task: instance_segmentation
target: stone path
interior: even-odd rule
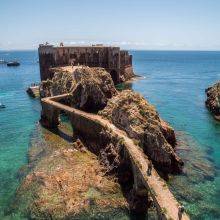
[[[70,114],[74,114],[77,118],[77,116],[83,117],[92,121],[97,122],[106,128],[107,126],[113,132],[119,136],[119,137],[124,139],[124,145],[130,157],[132,162],[135,166],[138,171],[139,176],[142,180],[142,184],[146,187],[150,194],[154,202],[156,208],[159,214],[159,219],[176,220],[180,219],[185,220],[190,219],[188,215],[184,212],[181,218],[179,218],[178,213],[179,213],[178,208],[180,205],[171,192],[168,187],[165,181],[158,175],[157,171],[153,168],[150,177],[147,173],[149,161],[147,157],[143,152],[141,148],[134,143],[133,140],[128,137],[126,133],[118,128],[107,120],[102,118],[101,116],[85,112],[62,104],[57,101],[68,96],[68,94],[47,98],[41,100],[42,102],[50,105],[57,109],[62,110]]]

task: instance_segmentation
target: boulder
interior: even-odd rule
[[[109,120],[118,127],[123,130],[127,133],[129,137],[135,139],[138,144],[142,147],[144,151],[159,169],[168,172],[181,172],[183,164],[183,162],[174,151],[173,147],[174,148],[176,140],[174,130],[165,122],[159,117],[159,115],[153,106],[148,103],[144,98],[137,93],[133,92],[129,90],[125,90],[120,93],[109,100],[106,107],[98,113],[100,115]]]

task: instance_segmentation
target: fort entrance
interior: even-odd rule
[[[115,85],[116,84],[117,84],[118,80],[119,81],[118,77],[119,79],[118,74],[116,70],[112,70],[111,69],[110,74]]]

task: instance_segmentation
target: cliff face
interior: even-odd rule
[[[96,111],[102,108],[107,104],[107,100],[117,93],[116,88],[115,90],[114,84],[110,75],[107,71],[102,68],[79,67],[69,71],[63,71],[58,68],[54,71],[56,71],[52,80],[42,81],[40,88],[41,97],[45,97],[58,95],[66,93],[71,93],[70,102],[71,106],[84,110],[89,111]]]
[[[217,120],[220,120],[220,82],[217,82],[217,83],[213,85],[213,86],[206,89],[206,91],[207,99],[205,103],[207,107],[213,114]]]
[[[111,121],[114,124],[121,129],[125,130],[128,136],[136,140],[143,149],[146,154],[151,158],[157,167],[161,170],[168,172],[180,172],[182,168],[183,164],[182,160],[176,155],[173,148],[176,142],[174,130],[165,122],[161,119],[153,106],[151,105],[142,97],[140,95],[129,90],[125,90],[112,98],[108,102],[107,106],[101,111],[99,111],[99,114]]]
[[[72,89],[74,88],[75,84],[73,77],[73,76],[71,73],[63,71],[59,71],[55,73],[53,78],[51,80],[49,79],[45,81],[42,81],[40,85],[40,94],[41,98],[42,98],[59,95],[71,92]]]
[[[124,71],[120,76],[120,82],[125,82],[133,78],[134,76],[135,78],[134,70],[133,72],[133,68],[131,65],[130,67],[126,67],[124,70]]]
[[[106,106],[107,102],[107,100],[117,93],[116,88],[115,90],[114,84],[110,75],[110,74],[103,69],[99,68],[90,68],[86,67],[81,69],[76,69],[74,73],[74,78],[76,82],[76,86],[75,87],[72,91],[71,93],[72,95],[70,99],[71,103],[71,105],[77,108],[88,111],[95,111],[101,109]]]

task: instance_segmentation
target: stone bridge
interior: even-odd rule
[[[97,138],[103,129],[106,130],[106,129],[110,130],[113,135],[115,135],[121,139],[123,139],[123,143],[124,151],[126,154],[132,165],[132,169],[134,178],[134,188],[137,192],[143,192],[143,189],[150,195],[153,200],[155,206],[158,214],[158,219],[176,220],[179,219],[188,220],[189,216],[185,212],[180,216],[179,207],[180,205],[173,195],[170,191],[165,181],[158,175],[157,171],[153,167],[152,170],[151,175],[147,175],[148,166],[150,163],[147,156],[143,153],[142,149],[135,144],[132,139],[129,138],[125,132],[119,129],[107,120],[98,115],[85,112],[68,106],[60,103],[59,100],[67,98],[70,94],[63,94],[65,95],[56,96],[42,99],[42,118],[49,123],[45,126],[52,128],[56,128],[59,123],[59,115],[60,111],[64,111],[69,115],[71,123],[74,129],[93,138]]]

